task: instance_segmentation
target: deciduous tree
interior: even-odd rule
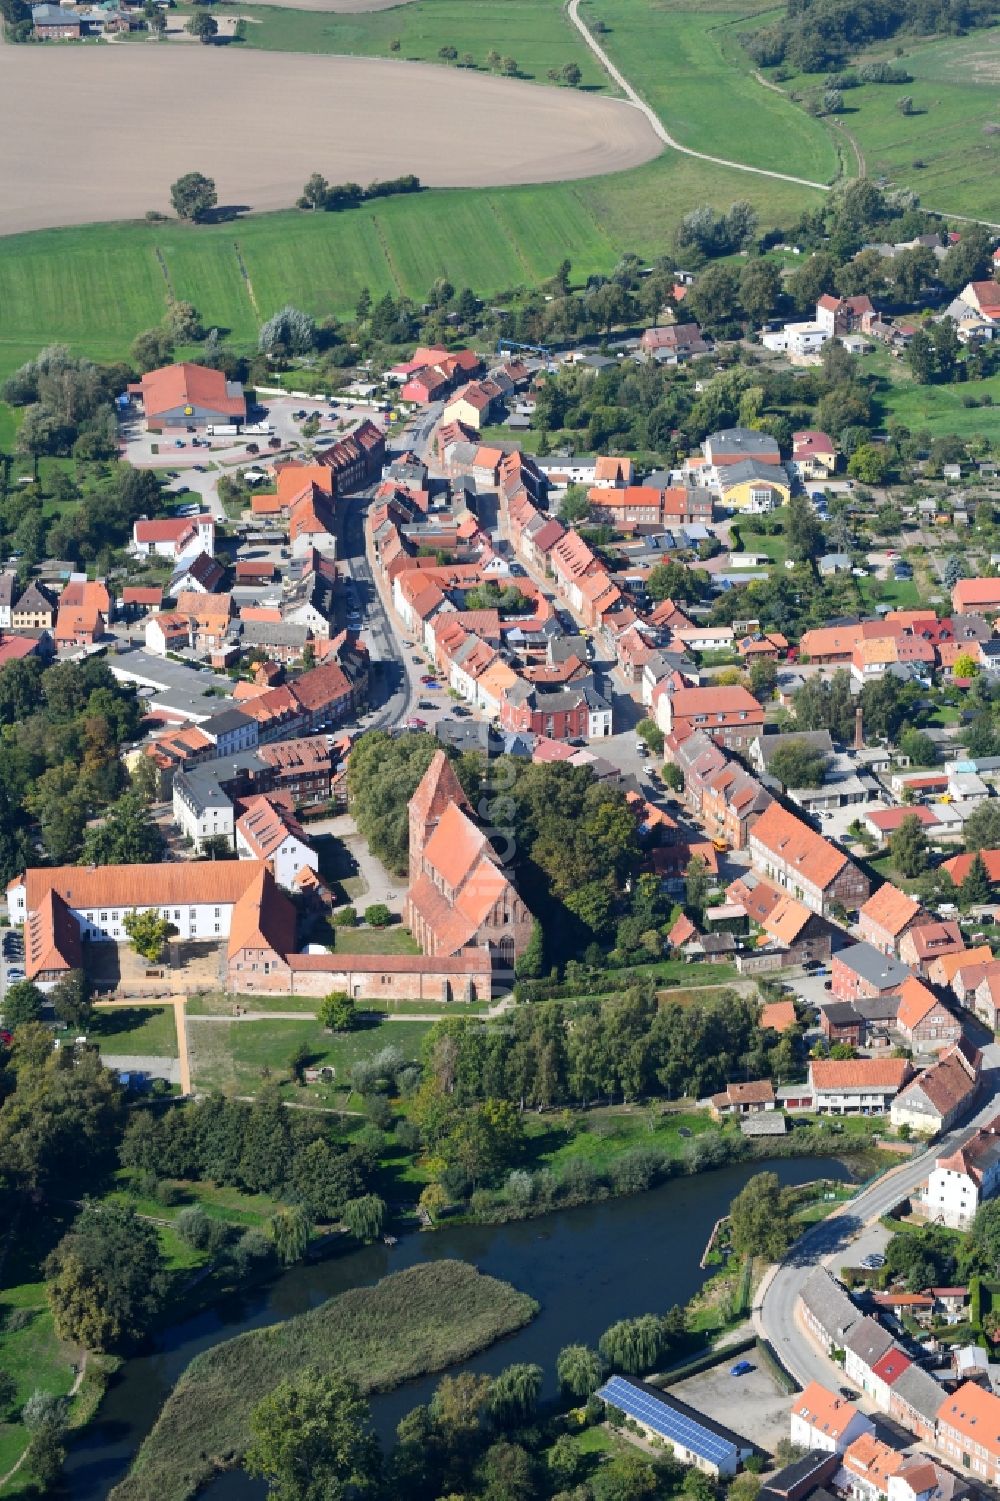
[[[171,187],[171,203],[178,217],[196,222],[203,221],[218,203],[216,184],[214,180],[199,172],[190,172],[177,179]]]
[[[379,1472],[379,1450],[370,1428],[370,1409],[353,1382],[341,1376],[310,1368],[285,1381],[259,1403],[250,1417],[251,1440],[244,1463],[249,1474],[266,1480],[274,1501],[341,1501],[370,1492]]]

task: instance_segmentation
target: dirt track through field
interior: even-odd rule
[[[640,110],[622,101],[409,62],[137,43],[63,48],[56,43],[34,48],[0,47],[0,234],[64,225],[142,217],[148,209],[169,209],[169,184],[186,171],[197,170],[216,178],[220,203],[267,211],[292,206],[308,174],[320,170],[329,180],[362,182],[414,172],[430,186],[488,186],[565,180],[621,171],[655,158],[663,147]],[[45,129],[33,128],[40,100],[45,100]]]

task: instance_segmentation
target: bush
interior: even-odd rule
[[[366,923],[371,927],[382,928],[388,926],[391,920],[391,914],[389,908],[383,903],[377,903],[369,906],[365,909],[364,918]]]
[[[347,906],[334,912],[331,920],[334,927],[353,927],[357,925],[358,917],[356,910],[353,906]]]

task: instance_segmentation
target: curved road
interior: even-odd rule
[[[925,1178],[936,1157],[950,1153],[967,1140],[974,1130],[991,1120],[998,1112],[998,1048],[993,1044],[984,1050],[983,1102],[974,1115],[932,1145],[862,1190],[855,1198],[797,1240],[784,1261],[769,1272],[761,1286],[753,1312],[755,1330],[769,1341],[783,1364],[803,1386],[814,1380],[828,1386],[843,1382],[843,1370],[828,1359],[813,1342],[795,1316],[801,1287],[816,1265],[840,1255],[865,1224],[882,1216]]]
[[[624,92],[626,96],[645,116],[659,139],[679,153],[717,165],[826,192],[830,191],[830,185],[773,170],[763,169],[735,161],[707,154],[684,146],[671,136],[656,113],[641,97],[598,43],[579,15],[579,0],[570,0],[568,11],[571,21],[605,70]]]

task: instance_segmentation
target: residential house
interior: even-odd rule
[[[901,1468],[904,1462],[904,1455],[873,1436],[863,1434],[845,1452],[842,1468],[835,1480],[836,1489],[857,1501],[887,1501],[890,1480]]]
[[[898,954],[900,939],[923,915],[920,903],[888,881],[871,895],[859,910],[858,926],[861,939],[887,955]]]
[[[40,583],[31,581],[11,607],[11,626],[14,631],[33,630],[51,630],[55,623],[57,608],[54,596]]]
[[[331,475],[333,496],[346,494],[380,480],[385,459],[385,431],[366,418],[349,434],[315,455],[316,463],[328,469]]]
[[[105,635],[105,618],[98,608],[90,606],[67,606],[61,605],[57,614],[54,633],[56,648],[76,648],[92,646]]]
[[[236,850],[241,859],[252,859],[269,862],[278,885],[290,890],[299,889],[302,869],[309,869],[318,874],[319,860],[295,815],[274,796],[261,795],[247,800],[244,812],[236,824]]]
[[[952,921],[933,921],[922,919],[905,930],[899,942],[898,953],[901,960],[924,979],[929,978],[929,968],[935,958],[947,954],[958,954],[964,952],[965,944],[958,922]]]
[[[175,612],[161,612],[147,618],[144,633],[145,645],[147,650],[159,656],[165,656],[170,652],[178,652],[191,646],[191,621],[189,617]]]
[[[862,1316],[843,1287],[825,1266],[816,1264],[803,1282],[800,1290],[799,1307],[803,1322],[812,1336],[827,1353],[844,1349],[846,1337]]]
[[[967,1381],[952,1394],[945,1397],[938,1413],[938,1428],[937,1445],[941,1452],[956,1463],[960,1469],[973,1474],[995,1487],[1000,1484],[1000,1397],[973,1381]]]
[[[711,347],[706,341],[698,324],[694,322],[652,327],[645,330],[640,338],[639,347],[641,354],[660,363],[679,364],[694,356],[708,353]]]
[[[952,605],[956,613],[979,615],[1000,613],[1000,577],[974,577],[958,579],[952,590]]]
[[[772,802],[750,830],[749,845],[752,869],[773,884],[787,891],[812,910],[825,917],[830,915],[835,906],[858,907],[866,898],[870,889],[867,879],[844,853],[776,802]]]
[[[897,1017],[897,1027],[904,1042],[915,1052],[941,1052],[957,1043],[962,1037],[962,1022],[923,982],[911,975],[900,987],[900,999]]]
[[[700,729],[718,744],[734,749],[743,749],[761,732],[764,718],[763,708],[748,690],[739,686],[694,688],[683,687],[671,692],[662,691],[662,683],[654,693],[656,722],[665,735],[672,734],[679,739]]]
[[[935,1442],[937,1429],[937,1414],[943,1398],[943,1390],[930,1374],[914,1363],[899,1376],[890,1388],[889,1401],[889,1415],[924,1443]],[[924,1456],[918,1455],[907,1461],[902,1470],[890,1479],[889,1495],[895,1501],[914,1501],[909,1485],[901,1483],[901,1478],[915,1462],[924,1460]],[[954,1493],[943,1487],[929,1495],[921,1491],[921,1501],[957,1501],[965,1490],[956,1480]]]
[[[82,22],[80,16],[74,12],[66,10],[59,4],[43,3],[31,7],[32,33],[34,38],[40,40],[66,39],[79,40],[82,33]]]
[[[924,1070],[896,1096],[891,1105],[890,1118],[894,1129],[906,1125],[919,1134],[928,1137],[938,1135],[947,1130],[968,1110],[978,1091],[980,1072],[980,1054],[970,1047],[953,1046],[928,1068]]]
[[[819,430],[801,430],[792,434],[792,460],[801,480],[825,480],[835,472],[837,459],[835,445],[829,435]]]
[[[973,1487],[952,1472],[937,1464],[921,1452],[908,1457],[898,1472],[889,1478],[888,1501],[963,1501],[974,1494]],[[944,1395],[942,1389],[918,1367],[913,1367],[928,1386],[928,1396],[936,1396],[939,1407]],[[908,1424],[910,1431],[926,1441],[933,1441],[937,1413],[926,1434],[916,1425]],[[895,1416],[895,1402],[890,1404],[890,1415]]]
[[[844,1347],[845,1353],[844,1371],[847,1378],[863,1389],[870,1396],[876,1396],[877,1378],[873,1378],[872,1372],[877,1362],[895,1348],[894,1336],[875,1319],[865,1316],[856,1323],[846,1338]]]
[[[839,951],[833,958],[831,973],[833,994],[842,1000],[851,1001],[859,997],[875,998],[898,992],[909,975],[908,968],[892,955],[886,955],[869,943],[859,943]]]
[[[218,589],[224,578],[224,569],[214,557],[203,551],[187,555],[179,560],[172,574],[167,587],[168,596],[176,599],[181,593],[213,593]]]
[[[244,424],[247,416],[247,406],[241,382],[229,380],[222,371],[182,362],[145,373],[139,382],[128,387],[129,394],[140,400],[148,431],[156,432],[175,427],[204,427],[210,424]]]
[[[728,1115],[744,1116],[763,1111],[774,1110],[776,1102],[773,1084],[770,1080],[751,1081],[729,1083],[724,1090],[712,1096],[710,1103],[712,1115],[717,1119]]]
[[[845,298],[824,293],[817,301],[815,314],[816,322],[832,336],[839,336],[864,330],[866,323],[875,311],[868,296],[862,295]]]
[[[885,1113],[898,1092],[910,1079],[912,1072],[909,1062],[904,1059],[880,1058],[863,1058],[851,1060],[812,1060],[808,1068],[815,1108],[819,1113],[842,1114],[862,1114]]]
[[[215,542],[215,520],[208,513],[187,517],[176,517],[151,520],[142,518],[134,523],[130,550],[138,557],[159,556],[164,557],[176,563],[183,558],[203,552],[213,558]]]
[[[954,1229],[967,1229],[981,1203],[994,1196],[1000,1186],[1000,1114],[975,1132],[965,1143],[950,1154],[937,1158],[928,1178],[922,1201],[924,1212],[930,1218]]]
[[[793,1400],[790,1419],[790,1437],[793,1444],[803,1449],[842,1453],[858,1436],[875,1433],[873,1422],[852,1401],[829,1391],[816,1382],[812,1382]]]

